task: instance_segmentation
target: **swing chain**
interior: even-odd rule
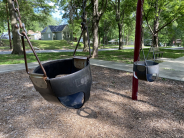
[[[17,32],[20,36],[24,36],[20,33],[20,29],[23,29],[23,33],[24,31],[27,35],[27,29],[26,31],[25,25],[26,24],[22,23],[20,14],[19,9],[19,5],[17,0],[12,0],[13,8],[14,9],[16,18],[19,23],[18,23],[14,26],[17,28]]]
[[[26,38],[28,43],[30,47],[33,52],[33,53],[35,56],[42,70],[44,75],[43,74],[44,78],[43,76],[44,81],[47,77],[47,76],[46,72],[38,57],[29,39],[27,35],[27,31],[26,31],[24,23],[22,23],[20,14],[19,9],[19,5],[17,0],[12,0],[13,8],[14,9],[17,20],[19,23],[18,22],[15,26],[16,29],[17,27],[17,33],[21,36],[23,49],[24,54],[24,58],[25,62],[26,72],[30,75],[31,75],[28,71],[27,61],[26,54],[24,39],[24,37]],[[20,29],[24,30],[20,33]],[[15,2],[16,4],[17,7],[15,7]],[[18,15],[17,13],[18,11]]]
[[[83,6],[82,4],[83,9],[83,13],[81,17],[83,20],[81,24],[81,27],[82,31],[77,44],[73,54],[74,57],[76,52],[76,51],[79,44],[81,38],[84,32],[87,31],[87,35],[89,50],[89,57],[87,58],[91,58],[91,54],[90,43],[89,35],[88,28],[86,25],[86,21],[85,17],[86,13],[85,11],[86,5],[87,0],[83,0]],[[84,39],[83,40],[84,42]]]

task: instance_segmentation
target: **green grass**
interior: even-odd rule
[[[98,53],[98,57],[97,59],[105,60],[110,61],[123,62],[128,63],[132,63],[133,59],[133,50],[115,50],[111,51],[99,51]]]
[[[112,51],[100,51],[98,57],[98,59],[112,61],[128,63],[130,64],[133,63],[134,51],[135,50],[116,50]],[[173,59],[178,58],[184,56],[184,51],[180,50],[161,49],[160,50],[160,51],[164,51],[163,58],[175,58]],[[154,59],[153,58],[153,54],[150,52],[147,59],[150,60]],[[144,60],[143,52],[141,50],[140,55],[140,60]],[[146,57],[149,51],[149,49],[144,49],[144,53],[145,57]],[[162,62],[161,60],[157,60],[156,62]]]
[[[75,42],[71,43],[64,40],[30,40],[34,48],[35,47],[36,47],[42,50],[47,50],[62,49],[75,49],[77,42]],[[2,40],[4,44],[4,46],[2,46],[1,45],[0,50],[5,50],[10,49],[9,46],[9,40]],[[78,49],[82,49],[83,48],[83,44],[81,43],[79,43]],[[26,40],[25,41],[26,49],[30,49],[30,48]],[[13,42],[12,40],[12,44],[13,46]]]
[[[46,50],[63,49],[75,49],[75,48],[77,44],[77,42],[73,42],[73,43],[65,41],[66,40],[30,40],[34,48],[35,47],[36,47],[42,50]],[[110,49],[115,48],[113,49],[118,49],[118,47],[120,46],[116,45],[109,44],[104,46],[102,45],[100,45],[99,49]],[[9,40],[4,40],[6,39],[2,40],[4,44],[4,46],[0,46],[0,50],[6,50],[10,49],[9,44]],[[83,43],[79,43],[78,49],[83,49]],[[26,40],[25,41],[26,49],[30,49],[30,48]],[[134,45],[124,45],[124,47],[134,47]],[[13,42],[12,40],[12,44],[13,46]],[[92,44],[89,45],[92,46]]]
[[[110,61],[121,62],[131,64],[133,63],[134,51],[135,50],[114,50],[112,51],[99,51],[98,53],[98,57],[97,59]],[[59,53],[39,53],[37,54],[40,60],[40,61],[44,61],[51,60],[68,58],[72,57],[73,53],[74,52],[61,52]],[[1,55],[0,58],[0,64],[13,64],[24,63],[23,55],[11,55],[7,54],[9,55]],[[178,58],[184,56],[184,51],[180,50],[161,49],[159,50],[164,51],[163,57],[166,58]],[[37,61],[36,60],[33,54],[27,54],[27,57],[28,63],[33,62]],[[76,55],[79,56],[86,56],[89,54],[85,52],[77,52]],[[152,60],[152,53],[149,53],[148,60]],[[140,60],[144,60],[142,52],[140,52]],[[149,49],[144,49],[144,52],[146,56],[147,54]],[[159,60],[158,60],[155,62],[163,62]]]
[[[64,52],[60,53],[37,53],[38,57],[39,57],[40,61],[45,61],[50,60],[61,59],[68,58],[72,57],[73,53],[71,52]],[[0,58],[0,64],[15,64],[24,63],[24,56],[22,55],[1,55]],[[35,56],[31,53],[26,55],[27,59],[28,64],[29,63],[31,62],[35,62],[37,61],[35,57]],[[75,53],[78,55],[87,55],[87,53],[83,53],[79,52],[81,53]]]
[[[118,49],[119,47],[119,45],[115,45],[111,44],[105,45],[101,44],[99,48],[100,49]],[[134,45],[125,45],[122,47],[134,47]]]

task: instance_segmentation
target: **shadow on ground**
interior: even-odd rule
[[[91,66],[93,81],[90,100],[84,105],[84,107],[78,110],[68,109],[62,106],[56,106],[51,104],[46,101],[36,92],[25,71],[19,71],[3,74],[0,76],[0,89],[1,93],[0,100],[0,110],[1,114],[0,119],[0,137],[49,137],[78,137],[95,137],[125,137],[129,138],[156,137],[184,137],[184,109],[184,82],[158,79],[158,80],[152,83],[141,81],[139,81],[139,86],[138,101],[131,100],[132,78],[132,74],[127,72],[104,68],[101,67]]]

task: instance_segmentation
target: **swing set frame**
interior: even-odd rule
[[[137,60],[137,57],[139,57],[140,49],[141,45],[141,41],[142,37],[141,39],[142,27],[142,13],[144,0],[138,0],[137,4],[136,17],[136,21],[135,36],[134,54],[134,62],[138,61]],[[132,100],[137,100],[138,88],[138,79],[134,76],[136,75],[133,75],[132,84]]]

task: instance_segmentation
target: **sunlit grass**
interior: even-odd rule
[[[123,50],[119,50],[105,51],[100,51],[98,52],[98,56],[96,59],[111,61],[120,62],[131,64],[133,63],[134,55],[134,50],[132,49],[127,49]],[[42,61],[53,60],[58,59],[62,59],[69,58],[73,56],[73,52],[60,52],[58,53],[39,53],[37,54],[41,62]],[[24,63],[24,60],[23,55],[13,55],[9,54],[7,55],[1,55],[0,58],[0,64],[13,64]],[[184,51],[182,50],[175,50],[165,49],[161,49],[159,50],[164,52],[163,57],[164,58],[174,58],[172,59],[178,58],[184,56]],[[37,61],[32,53],[29,54],[27,54],[28,63]],[[87,52],[76,52],[76,55],[79,56],[87,56],[90,54]],[[148,56],[147,60],[153,60],[153,54],[150,52]],[[143,52],[141,50],[140,55],[140,60],[144,60]],[[144,49],[145,58],[147,55],[149,51],[149,49]],[[158,63],[163,62],[162,60],[157,60]]]
[[[68,42],[64,40],[30,40],[33,47],[36,47],[40,49],[41,50],[47,50],[62,49],[75,49],[77,42]],[[2,40],[4,44],[5,45],[0,47],[1,50],[5,50],[9,49],[9,40]],[[25,40],[26,49],[30,49],[30,47],[27,42],[27,40]],[[78,48],[81,49],[83,48],[83,44],[81,43],[80,42]],[[12,44],[13,46],[13,42],[12,40]]]
[[[110,44],[106,45],[101,44],[99,47],[99,49],[118,49],[119,47],[119,45]],[[134,45],[125,45],[122,47],[134,47]]]
[[[37,53],[38,57],[39,57],[40,61],[44,61],[51,60],[60,59],[71,58],[73,56],[73,52],[61,52],[59,53]],[[24,56],[22,55],[11,55],[7,54],[9,55],[1,55],[0,58],[0,62],[1,66],[3,64],[15,64],[24,63]],[[29,53],[31,54],[27,54],[27,61],[28,63],[35,62],[37,61],[34,55],[32,54],[34,53]],[[76,52],[76,55],[81,56],[87,56],[88,54],[89,53],[80,52]]]

